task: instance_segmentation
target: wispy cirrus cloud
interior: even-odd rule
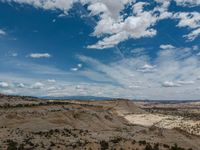
[[[200,36],[200,28],[198,28],[192,31],[192,32],[187,35],[184,35],[184,37],[186,37],[189,41],[193,41],[194,40],[199,36]]]
[[[48,53],[30,53],[32,54],[28,55],[28,57],[33,58],[48,58],[53,57]]]
[[[198,0],[175,0],[176,3],[181,6],[188,7],[192,7],[199,6],[200,5],[200,1]]]
[[[118,97],[140,99],[196,99],[200,96],[199,91],[199,85],[200,81],[199,79],[200,73],[199,69],[200,65],[199,57],[192,53],[193,48],[180,48],[174,47],[173,49],[164,47],[166,49],[161,49],[157,54],[156,60],[150,62],[149,56],[146,54],[132,58],[123,58],[119,60],[105,64],[98,60],[87,56],[81,55],[77,56],[79,60],[85,67],[78,71],[72,72],[65,72],[64,76],[60,75],[58,70],[53,69],[47,71],[53,72],[50,74],[45,74],[45,77],[40,76],[36,79],[34,76],[26,78],[19,76],[12,75],[12,82],[8,75],[4,76],[1,73],[0,78],[2,82],[9,83],[9,87],[1,87],[1,92],[16,94],[22,94],[27,93],[28,95],[47,96],[65,96],[80,95],[85,96],[89,95],[94,96]],[[77,77],[75,81],[72,81],[72,77]],[[19,87],[18,84],[23,84],[24,86]],[[44,73],[44,66],[42,70]]]
[[[130,92],[129,95],[141,97],[151,97],[151,99],[163,99],[164,97],[167,99],[196,99],[200,95],[196,92],[199,82],[197,79],[200,73],[199,69],[200,63],[199,59],[196,55],[192,54],[192,49],[188,48],[179,48],[173,47],[173,49],[166,47],[157,53],[158,57],[152,62],[150,62],[148,56],[142,57],[131,58],[123,59],[119,61],[108,64],[104,64],[92,58],[84,56],[79,56],[80,60],[87,64],[92,66],[91,72],[98,74],[96,79],[98,82],[98,75],[100,76],[104,75],[108,79],[114,83],[116,83],[125,89]],[[190,93],[189,92],[193,93],[186,96],[184,92]],[[92,80],[95,80],[94,75]]]

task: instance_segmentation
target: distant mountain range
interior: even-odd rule
[[[108,97],[103,97],[89,96],[71,96],[57,97],[51,97],[47,96],[45,97],[41,97],[39,98],[46,99],[52,99],[57,100],[55,99],[62,100],[73,100],[71,99],[76,100],[110,100],[114,98]]]

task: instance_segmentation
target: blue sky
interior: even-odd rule
[[[136,99],[199,99],[200,93],[200,43],[200,0],[149,0],[147,1],[137,0],[47,0],[0,0],[0,93],[10,94],[38,96],[83,96],[118,97]]]

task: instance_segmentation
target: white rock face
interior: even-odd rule
[[[184,119],[183,117],[175,116],[166,115],[156,114],[131,114],[129,115],[125,115],[124,118],[130,122],[130,123],[140,125],[149,127],[154,125],[160,128],[170,129],[179,128],[189,133],[197,135],[200,135],[200,121],[188,120]]]

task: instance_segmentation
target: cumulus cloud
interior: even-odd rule
[[[198,12],[177,12],[179,13],[175,13],[173,17],[176,18],[180,19],[179,20],[179,22],[177,26],[179,27],[183,27],[196,28],[200,27],[199,20],[200,22],[200,13]]]
[[[8,88],[9,86],[10,85],[6,82],[0,82],[0,88]]]
[[[109,13],[109,11],[107,7],[104,3],[96,2],[98,3],[94,3],[88,6],[88,11],[89,9],[91,11],[91,15],[97,15],[101,13]]]
[[[42,0],[2,0],[0,1],[7,2],[13,2],[23,4],[27,4],[32,5],[37,8],[42,8],[47,10],[51,9],[49,10],[54,10],[58,9],[63,11],[63,12],[67,13],[70,8],[72,7],[73,3],[77,1],[78,0],[44,0],[46,1]]]
[[[88,48],[103,49],[112,47],[130,38],[137,39],[145,37],[152,37],[156,35],[157,33],[156,29],[154,27],[155,24],[160,20],[167,18],[171,16],[171,12],[170,14],[167,9],[169,5],[169,3],[164,2],[159,5],[159,8],[158,6],[153,9],[154,10],[146,11],[144,10],[144,6],[149,4],[142,2],[138,2],[133,5],[133,14],[124,19],[123,20],[121,15],[117,19],[112,17],[107,11],[100,15],[100,19],[97,23],[97,26],[96,26],[92,35],[95,36],[99,37],[103,37],[103,39],[99,41],[95,44],[93,45],[89,45]],[[159,14],[155,14],[155,12],[159,12]],[[104,35],[108,35],[105,38]],[[119,12],[118,16],[120,12],[119,10]]]
[[[44,84],[40,82],[38,82],[34,83],[31,87],[31,88],[36,89],[42,89],[44,86]]]
[[[25,84],[23,83],[19,83],[18,82],[17,87],[22,88],[26,87],[25,86]]]
[[[200,35],[199,34],[199,17],[200,16],[198,12],[177,12],[179,13],[170,12],[168,9],[172,1],[173,0],[154,0],[158,4],[152,6],[152,4],[147,2],[142,1],[142,2],[134,0],[117,0],[114,2],[111,0],[55,0],[0,0],[6,2],[13,2],[23,4],[28,4],[33,6],[37,8],[41,8],[47,10],[61,10],[61,14],[59,16],[67,15],[69,10],[73,7],[75,3],[79,3],[89,11],[90,17],[94,17],[98,16],[98,19],[94,28],[94,32],[90,35],[97,37],[98,41],[94,44],[89,45],[86,47],[93,49],[100,49],[111,48],[128,39],[137,39],[147,37],[151,38],[157,34],[157,31],[155,27],[158,22],[164,19],[170,18],[171,19],[179,19],[178,27],[187,27],[192,29],[192,32],[184,36],[190,40],[193,40]],[[185,6],[198,6],[200,2],[197,0],[174,0],[178,5]],[[127,6],[131,6],[129,15],[123,10],[127,9]],[[150,5],[153,7],[150,9],[144,9]]]
[[[52,56],[48,53],[32,53],[28,56],[31,58],[50,58]]]
[[[98,37],[99,41],[95,44],[89,45],[88,48],[103,49],[112,47],[130,38],[136,39],[146,37],[153,37],[158,33],[154,27],[157,22],[163,19],[168,18],[173,14],[167,11],[170,4],[170,1],[162,1],[156,0],[159,6],[156,6],[151,10],[148,11],[143,8],[150,4],[146,2],[137,2],[137,4],[135,0],[116,0],[113,4],[113,0],[79,0],[81,1],[75,0],[49,0],[45,1],[41,0],[1,0],[7,2],[14,2],[22,4],[27,4],[32,5],[37,8],[40,8],[53,10],[58,9],[62,11],[66,14],[72,8],[74,3],[78,2],[87,7],[90,12],[91,17],[95,16],[99,16],[99,21],[98,19],[97,24],[94,28],[94,31],[92,35]],[[125,17],[125,13],[122,13],[127,5],[133,6],[131,12],[128,17]]]
[[[180,27],[186,27],[190,29],[192,29],[191,33],[187,34],[189,35],[184,35],[184,37],[188,38],[188,40],[192,41],[200,35],[200,13],[198,12],[177,12],[179,13],[175,13],[173,17],[179,19],[179,22],[177,26]]]

